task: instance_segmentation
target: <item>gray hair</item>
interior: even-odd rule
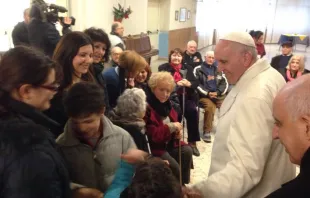
[[[114,33],[115,32],[119,25],[119,23],[115,22],[114,22],[111,27],[111,33]]]
[[[205,55],[206,56],[213,56],[214,58],[214,51],[207,51]]]
[[[131,118],[136,118],[140,115],[146,111],[146,105],[147,107],[146,101],[146,97],[145,92],[141,89],[137,88],[134,88],[130,89],[126,89],[120,97],[119,97],[117,101],[117,105],[115,109],[118,115],[122,117]]]
[[[29,15],[30,11],[30,8],[26,8],[23,13],[25,15],[23,16],[28,15]]]
[[[189,42],[188,40],[187,46],[189,46],[191,44],[195,44],[197,47],[197,44],[195,40],[190,40]]]
[[[292,120],[296,120],[301,116],[306,115],[310,115],[310,86],[310,74],[306,75],[302,76],[295,80],[291,82],[290,82],[292,86],[288,88],[286,88],[290,91],[284,96],[286,96],[284,99],[289,115]],[[288,83],[286,86],[289,85]],[[285,86],[284,89],[286,89]]]

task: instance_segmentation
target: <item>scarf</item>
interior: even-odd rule
[[[162,103],[158,100],[149,87],[147,87],[146,93],[147,97],[147,101],[149,105],[153,108],[156,113],[162,117],[167,117],[170,113],[172,108],[169,98],[166,102]]]
[[[109,115],[110,115],[110,120],[115,124],[119,126],[133,126],[139,129],[144,135],[145,131],[145,123],[143,119],[141,118],[131,116],[127,117],[121,116],[119,111],[116,107],[115,109],[111,111]]]
[[[176,83],[181,80],[183,79],[181,74],[180,71],[182,67],[182,64],[177,65],[170,63],[170,65],[173,69],[175,71],[173,75],[173,77]]]
[[[300,77],[298,76],[302,76],[302,74],[299,70],[297,73],[295,77],[296,78],[292,77],[290,70],[287,70],[286,72],[286,76],[289,82],[293,81],[294,79]]]

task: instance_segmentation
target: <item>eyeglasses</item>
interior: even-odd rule
[[[52,91],[57,92],[59,89],[59,85],[57,84],[55,85],[40,85],[39,87]]]

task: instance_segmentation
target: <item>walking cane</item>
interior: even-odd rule
[[[182,94],[182,108],[183,106],[182,113],[182,125],[183,129],[182,129],[183,140],[184,142],[184,137],[185,121],[184,117],[185,105],[185,87],[183,87]],[[181,152],[181,139],[179,139],[179,162],[180,170],[179,168],[180,182],[181,187],[182,185],[182,167]]]

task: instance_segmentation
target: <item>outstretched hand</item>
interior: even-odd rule
[[[130,164],[136,164],[140,162],[144,161],[145,157],[149,156],[147,155],[149,154],[141,150],[135,149],[129,149],[126,154],[122,154],[121,157],[121,159]]]
[[[197,190],[190,188],[186,187],[182,187],[182,191],[184,196],[183,198],[203,198],[202,194]]]
[[[80,188],[78,189],[77,189],[73,191],[73,196],[71,197],[76,198],[104,198],[104,196],[102,192],[96,189],[92,188]]]

